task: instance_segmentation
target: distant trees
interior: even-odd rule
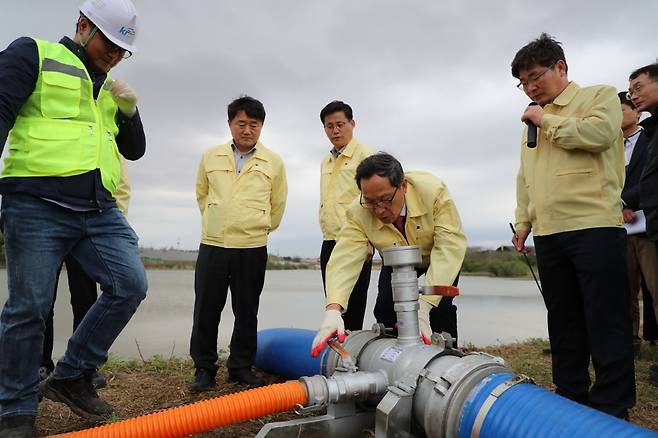
[[[522,254],[514,251],[504,250],[498,250],[494,251],[475,248],[468,248],[462,267],[462,272],[475,274],[492,275],[498,277],[517,277],[530,276],[531,274],[527,264]],[[527,255],[534,270],[536,270],[536,256],[532,253]]]

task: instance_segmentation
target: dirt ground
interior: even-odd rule
[[[156,358],[145,361],[134,361],[128,362],[112,359],[104,369],[109,384],[107,388],[99,391],[100,396],[107,400],[115,409],[115,421],[121,420],[239,391],[245,388],[235,383],[226,383],[227,374],[224,365],[220,367],[217,378],[218,386],[215,390],[192,396],[186,388],[192,377],[193,370],[190,360],[177,358],[167,359]],[[479,349],[505,358],[514,370],[533,377],[538,385],[551,389],[550,374],[550,357],[542,354],[542,349],[547,347],[546,341],[532,341],[519,344]],[[638,401],[636,406],[631,412],[631,421],[658,432],[658,388],[648,384],[648,366],[658,361],[658,346],[647,346],[642,349],[643,354],[636,362]],[[46,436],[94,427],[99,424],[81,419],[62,404],[45,400],[41,403],[36,425],[38,436]],[[254,437],[265,423],[298,418],[295,413],[285,413],[262,418],[197,435],[201,437]],[[274,376],[259,373],[269,384],[283,381]],[[365,436],[374,436],[373,432]]]
[[[233,393],[246,388],[238,384],[226,382],[227,372],[223,366],[218,372],[216,389],[196,395],[190,394],[186,387],[192,377],[192,369],[189,370],[189,375],[168,370],[148,370],[130,369],[106,372],[108,387],[98,391],[100,396],[113,406],[117,421],[161,410]],[[95,422],[82,419],[68,409],[65,405],[45,399],[40,405],[36,425],[36,436],[49,436],[99,426]],[[295,413],[284,413],[246,422],[201,434],[195,435],[199,437],[253,437],[268,422],[299,418]],[[259,373],[268,384],[281,382],[282,380],[270,375]]]

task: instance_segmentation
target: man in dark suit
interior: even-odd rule
[[[628,257],[628,270],[631,305],[631,318],[633,325],[634,345],[636,353],[639,353],[641,341],[639,336],[640,316],[638,294],[642,283],[642,293],[651,296],[653,302],[658,308],[658,302],[655,298],[658,293],[658,259],[653,242],[647,237],[645,219],[643,212],[640,208],[640,179],[647,157],[647,146],[650,139],[639,125],[640,113],[636,110],[635,106],[627,97],[625,91],[617,94],[620,98],[622,113],[622,129],[624,137],[624,151],[626,167],[625,182],[621,195],[623,203],[623,213],[625,225],[628,235],[627,239]],[[655,309],[645,309],[645,313],[655,313]],[[646,325],[644,329],[646,334]]]
[[[629,89],[628,96],[639,111],[648,111],[653,116],[643,122],[645,131],[651,139],[647,148],[647,160],[640,179],[640,203],[646,217],[647,229],[647,235],[656,244],[657,253],[658,251],[658,136],[656,128],[658,127],[658,63],[647,65],[636,70],[629,76]],[[658,387],[658,363],[651,366],[650,382]]]

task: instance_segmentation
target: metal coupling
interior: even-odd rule
[[[349,401],[363,401],[382,396],[386,391],[389,384],[388,379],[385,373],[381,371],[370,372],[360,371],[355,373],[336,373],[332,376],[328,378],[318,375],[310,377],[301,377],[300,380],[305,387],[308,395],[307,407],[322,406],[332,403],[339,403]]]

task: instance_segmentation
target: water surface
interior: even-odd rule
[[[482,346],[539,337],[547,338],[545,307],[533,280],[523,280],[465,276],[460,279],[460,296],[455,299],[458,310],[458,325],[460,344],[469,343]],[[110,350],[123,357],[147,357],[157,354],[165,356],[188,354],[194,299],[193,287],[194,271],[148,270],[149,295]],[[301,271],[267,271],[259,315],[259,329],[278,327],[291,327],[317,329],[323,316],[324,299],[320,271],[305,270]],[[55,311],[55,358],[63,352],[72,326],[72,320],[66,275],[61,275],[59,285],[59,294]],[[230,341],[233,321],[229,298],[220,323],[219,346],[226,347]],[[372,315],[377,289],[378,271],[373,271],[364,326],[369,328],[375,321]],[[0,302],[4,303],[7,296],[6,270],[0,270]]]

